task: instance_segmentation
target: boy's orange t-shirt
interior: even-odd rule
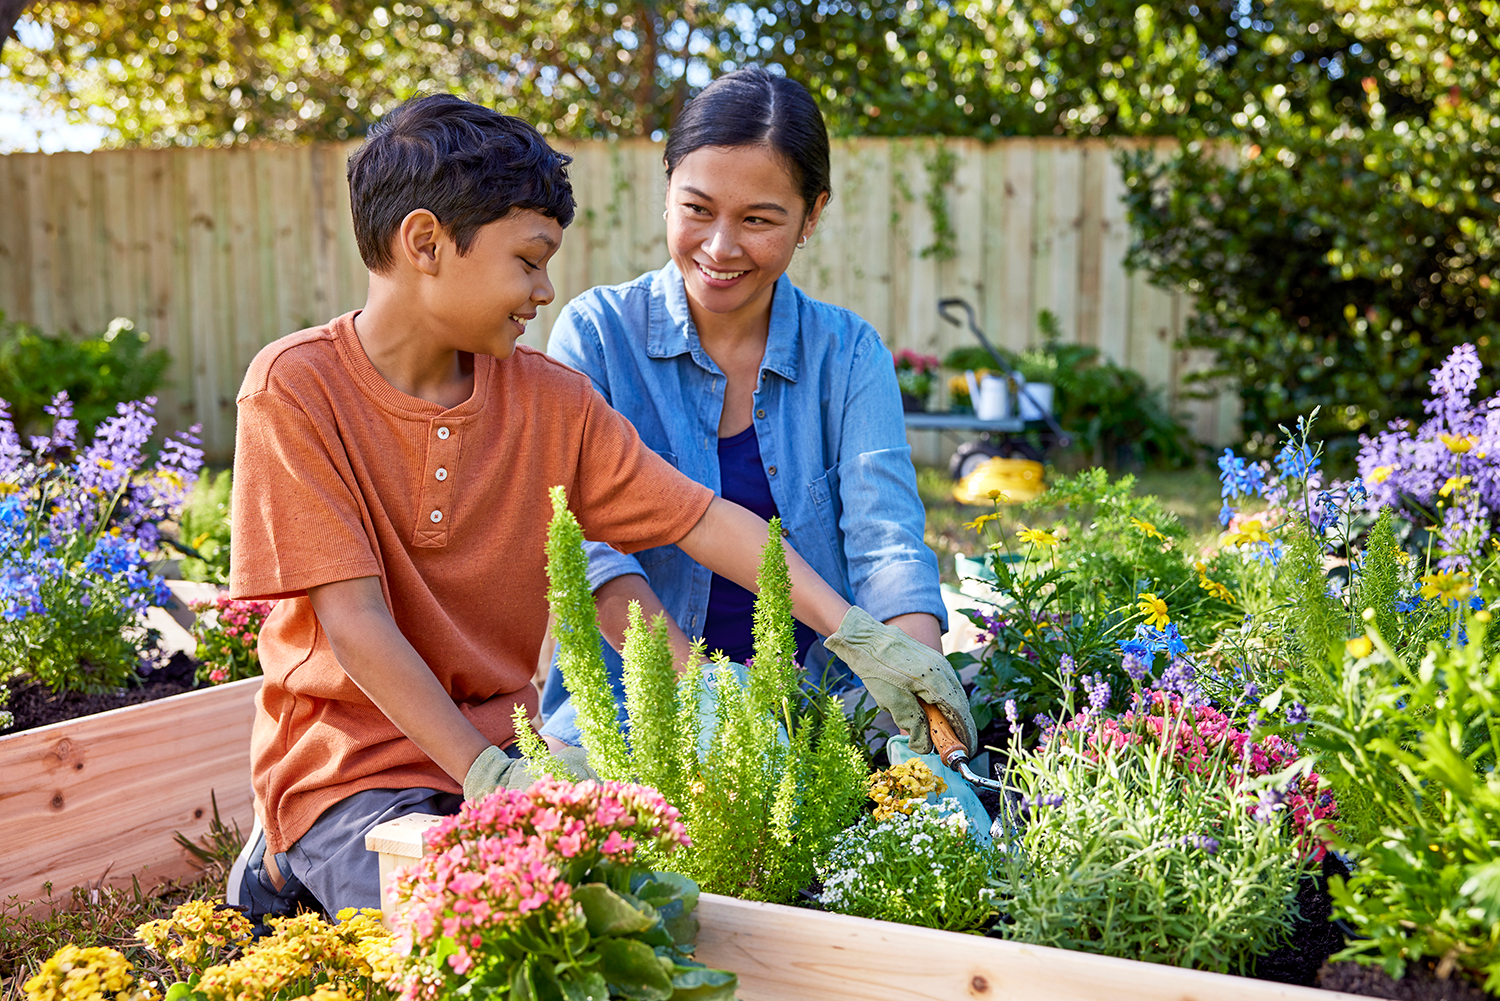
[[[547,622],[545,536],[551,512],[548,489],[561,484],[587,538],[611,543],[628,552],[677,542],[700,520],[713,496],[642,444],[631,425],[603,401],[585,376],[525,346],[508,359],[474,356],[474,394],[451,410],[402,394],[383,379],[364,355],[351,313],[267,345],[255,358],[240,389],[232,510],[232,595],[241,598],[282,598],[260,632],[259,651],[264,677],[252,739],[252,775],[269,849],[284,852],[334,803],[365,789],[424,787],[460,793],[460,787],[395,727],[340,668],[305,592],[311,586],[367,576],[378,576],[395,622],[469,719],[497,746],[513,741],[513,708],[538,709],[532,678]]]

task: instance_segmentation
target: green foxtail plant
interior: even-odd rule
[[[623,652],[628,727],[623,734],[602,657],[595,607],[590,596],[581,531],[560,487],[552,489],[553,515],[548,541],[549,601],[556,623],[560,667],[577,706],[579,726],[591,765],[603,778],[653,785],[680,810],[692,844],[673,854],[670,868],[695,880],[706,891],[764,900],[787,900],[815,877],[814,864],[840,832],[857,817],[864,797],[866,766],[852,739],[849,723],[837,698],[824,696],[816,711],[803,711],[795,653],[789,579],[778,521],[772,520],[759,574],[754,623],[755,656],[750,666],[696,662],[677,678],[662,616],[647,624],[638,607],[632,607]],[[541,753],[534,745],[526,746],[528,756]]]

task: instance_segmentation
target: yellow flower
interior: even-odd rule
[[[1369,656],[1373,649],[1372,641],[1366,636],[1359,636],[1346,641],[1346,651],[1348,655],[1357,659]]]
[[[1166,603],[1153,593],[1147,592],[1139,595],[1138,606],[1145,618],[1146,624],[1157,628],[1163,628],[1171,623]]]
[[[964,528],[976,531],[982,530],[985,525],[992,521],[999,520],[1001,516],[998,512],[992,512],[980,515],[970,522],[963,524]]]
[[[913,803],[934,792],[941,794],[946,790],[946,782],[939,777],[920,759],[912,758],[902,763],[872,774],[869,778],[869,795],[876,805],[873,815],[877,821],[888,819],[896,813],[910,814],[913,809]]]
[[[0,482],[0,496],[7,496],[20,490],[19,484],[7,482]]]
[[[130,964],[120,952],[106,947],[79,947],[71,944],[64,946],[43,963],[38,972],[24,983],[26,1001],[153,1001],[157,996],[151,989],[137,984]]]
[[[1427,599],[1438,597],[1445,601],[1458,601],[1468,595],[1472,590],[1467,573],[1454,573],[1443,572],[1435,574],[1425,575],[1420,578],[1423,585],[1420,592],[1422,598]]]
[[[1477,436],[1458,436],[1440,432],[1439,437],[1451,453],[1460,454],[1469,452],[1477,442]]]
[[[1271,537],[1265,530],[1260,519],[1252,519],[1241,526],[1237,531],[1225,533],[1224,540],[1225,544],[1234,545],[1247,544],[1257,542],[1272,542]]]
[[[98,467],[106,470],[110,470],[114,468],[115,464],[111,459],[100,458],[96,460]]]
[[[1058,539],[1054,534],[1045,530],[1023,528],[1017,531],[1017,537],[1028,544],[1046,547],[1054,547],[1058,545]]]
[[[1439,495],[1445,497],[1449,496],[1456,491],[1460,491],[1472,481],[1472,477],[1468,476],[1455,476],[1447,479],[1439,491]]]
[[[1151,523],[1135,517],[1131,517],[1130,521],[1138,530],[1149,537],[1153,537],[1160,540],[1165,538],[1161,532]]]
[[[1370,483],[1377,484],[1384,482],[1391,475],[1394,470],[1394,465],[1386,465],[1374,468],[1365,479]]]
[[[1213,597],[1230,604],[1234,603],[1233,595],[1225,585],[1200,574],[1199,586]]]

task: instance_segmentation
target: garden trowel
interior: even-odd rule
[[[926,716],[934,750],[944,765],[956,772],[972,784],[1004,792],[1004,787],[1000,782],[977,775],[968,766],[969,756],[963,744],[941,712],[931,704],[919,699]]]

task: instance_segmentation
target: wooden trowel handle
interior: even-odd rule
[[[941,712],[933,705],[919,698],[918,700],[925,714],[934,748],[940,759],[946,765],[955,769],[958,764],[968,760],[968,755],[962,742]]]

